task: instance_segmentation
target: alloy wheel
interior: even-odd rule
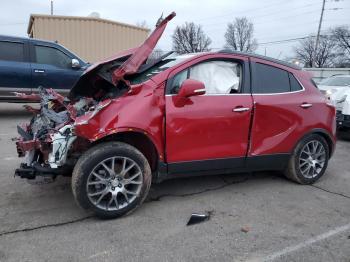
[[[91,203],[97,207],[106,211],[114,211],[124,208],[133,202],[140,194],[143,181],[143,175],[140,166],[133,160],[127,157],[122,157],[116,156],[104,160],[97,164],[90,173],[87,180],[87,194]]]
[[[325,164],[327,155],[326,150],[324,146],[320,141],[316,140],[312,140],[305,144],[300,153],[299,158],[299,168],[302,175],[306,178],[314,178],[318,176],[321,172]]]

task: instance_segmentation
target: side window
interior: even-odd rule
[[[43,46],[35,46],[35,55],[36,63],[44,64],[48,64],[61,68],[66,68],[71,67],[71,58],[61,51],[55,48]]]
[[[171,86],[172,86],[171,90],[171,94],[177,94],[179,91],[181,85],[183,81],[187,79],[188,77],[188,70],[183,70],[185,71],[182,71],[173,77],[172,83]]]
[[[259,63],[255,63],[254,85],[253,90],[254,93],[279,93],[290,92],[290,88],[288,72],[284,70],[271,66]]]
[[[201,63],[190,68],[190,74],[189,78],[196,80],[201,81],[205,84],[206,94],[226,94],[235,93],[239,92],[241,80],[241,68],[240,64],[235,62],[221,61],[210,61]]]
[[[0,60],[12,61],[19,62],[23,62],[24,60],[24,44],[22,43],[12,42],[0,41]]]
[[[303,89],[302,87],[296,79],[291,73],[289,73],[289,77],[291,89],[292,93],[294,91],[298,91]]]
[[[229,94],[241,92],[240,91],[242,75],[242,68],[241,64],[237,62],[223,61],[208,61],[193,66],[186,70],[182,71],[173,77],[171,81],[170,86],[167,93],[173,94],[177,94],[183,81],[187,79],[192,79],[200,81],[204,83],[206,91],[206,94]]]

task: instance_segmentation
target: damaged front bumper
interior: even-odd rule
[[[95,106],[95,103],[90,99],[84,98],[73,104],[68,101],[51,89],[40,89],[41,109],[25,108],[34,114],[30,124],[23,125],[16,127],[20,136],[16,142],[17,153],[19,157],[24,157],[24,161],[19,168],[15,170],[15,176],[28,179],[34,179],[38,176],[47,177],[54,177],[61,175],[69,174],[75,162],[74,154],[84,147],[81,140],[75,148],[73,144],[77,141],[77,137],[74,133],[74,128],[75,120],[79,114],[83,114],[88,108],[88,106]]]
[[[50,176],[55,177],[58,175],[66,175],[71,169],[67,163],[67,159],[68,151],[70,150],[73,143],[77,137],[72,132],[72,125],[68,125],[59,129],[57,133],[50,134],[48,139],[41,141],[36,139],[25,141],[23,137],[19,139],[16,143],[17,152],[19,157],[24,157],[25,161],[21,164],[19,168],[15,170],[15,176],[28,179],[34,179],[38,176]]]
[[[24,157],[24,161],[15,172],[15,175],[23,178],[34,179],[38,176],[45,177],[55,177],[58,175],[71,175],[71,171],[80,155],[89,148],[91,141],[82,135],[75,135],[75,129],[83,125],[86,126],[90,120],[111,103],[111,99],[106,99],[102,101],[98,101],[91,98],[81,97],[73,102],[68,99],[63,97],[51,89],[47,89],[39,88],[40,101],[41,105],[40,109],[36,109],[26,106],[25,108],[34,114],[29,124],[18,126],[17,130],[20,136],[16,142],[17,153],[19,157]],[[32,95],[27,97],[32,100]],[[20,96],[24,98],[25,94]]]
[[[56,168],[44,167],[37,163],[34,163],[29,166],[25,163],[21,163],[20,168],[15,169],[15,176],[31,180],[36,178],[37,176],[55,178],[59,175],[65,176],[66,175],[71,171],[71,169],[67,167]]]

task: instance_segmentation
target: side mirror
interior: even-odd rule
[[[188,79],[184,80],[180,87],[180,90],[178,94],[179,97],[185,97],[185,98],[193,96],[201,95],[205,94],[205,86],[203,82],[191,79]]]
[[[80,63],[78,59],[73,58],[71,61],[71,67],[74,68],[80,68]]]

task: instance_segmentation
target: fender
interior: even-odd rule
[[[123,133],[133,132],[142,134],[146,136],[153,144],[156,148],[159,159],[162,160],[164,159],[164,155],[162,151],[162,145],[156,142],[156,140],[153,135],[139,128],[133,127],[121,127],[99,134],[92,139],[88,140],[92,143],[96,143],[108,137],[113,135],[117,135]]]

